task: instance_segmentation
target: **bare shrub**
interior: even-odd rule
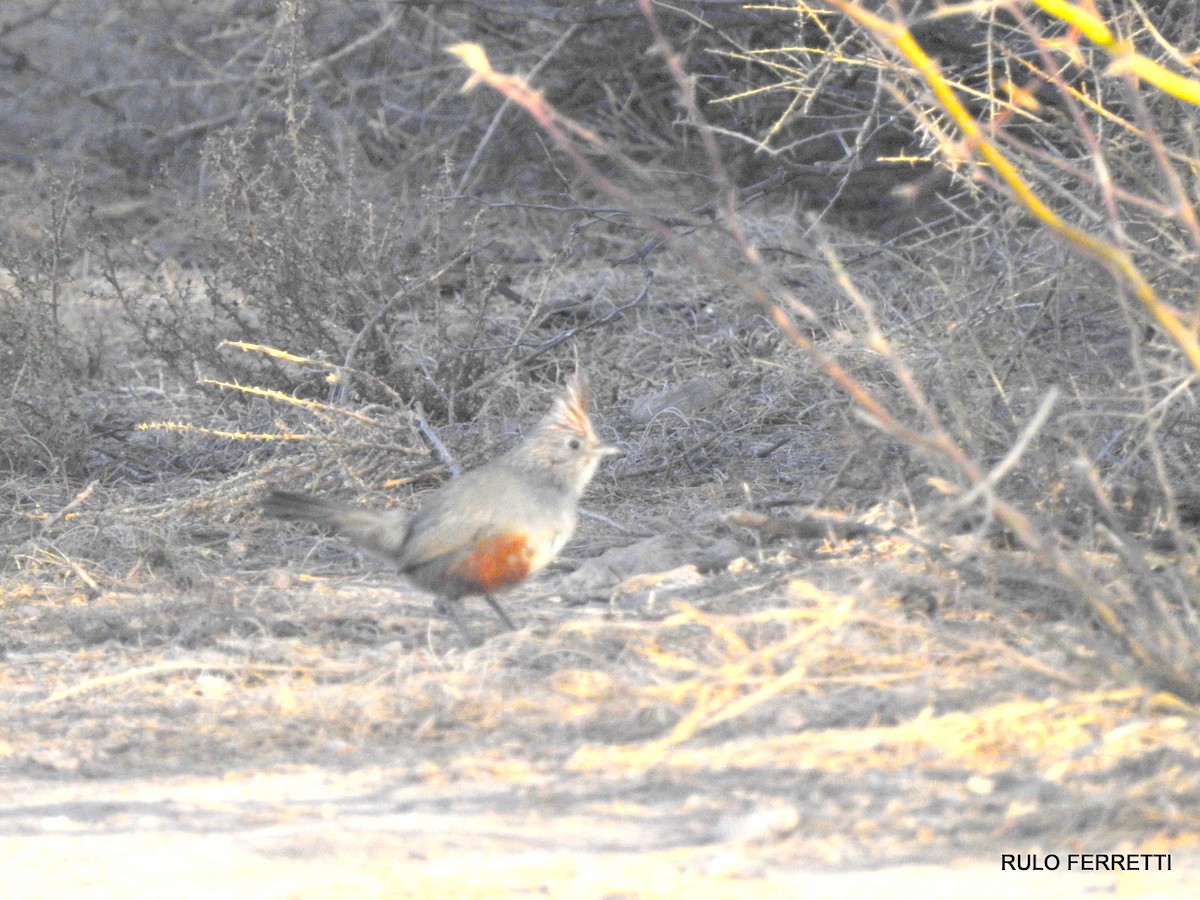
[[[0,439],[6,471],[47,476],[78,474],[88,454],[86,435],[88,431],[78,386],[99,372],[103,347],[94,334],[92,340],[73,314],[71,268],[78,251],[77,230],[81,216],[77,179],[52,177],[47,178],[47,201],[40,210],[30,212],[26,218],[40,230],[44,239],[27,243],[0,238],[0,375],[5,389],[0,401]]]
[[[993,521],[1057,575],[1082,610],[1119,639],[1129,657],[1151,680],[1192,697],[1197,645],[1192,606],[1196,585],[1182,562],[1153,579],[1144,536],[1179,520],[1171,501],[1179,489],[1167,473],[1192,469],[1190,428],[1169,436],[1159,427],[1165,414],[1194,402],[1189,386],[1200,361],[1200,345],[1167,297],[1186,286],[1175,254],[1191,259],[1200,243],[1192,199],[1183,188],[1183,172],[1197,162],[1175,116],[1159,124],[1128,74],[1114,101],[1081,92],[1080,84],[1102,85],[1115,74],[1059,22],[1026,18],[1016,5],[1004,7],[1004,25],[983,31],[987,59],[1014,74],[979,102],[979,90],[951,80],[918,42],[908,20],[882,18],[860,4],[837,2],[835,6],[881,49],[863,54],[861,41],[834,45],[834,60],[865,70],[881,94],[892,93],[922,125],[934,168],[999,189],[983,208],[1002,229],[981,247],[979,230],[945,234],[938,254],[920,242],[894,256],[913,268],[941,261],[913,281],[942,282],[936,299],[896,304],[894,284],[863,285],[831,238],[812,230],[850,305],[833,316],[802,301],[746,235],[737,211],[736,192],[691,78],[648,3],[641,4],[680,95],[682,111],[707,153],[724,235],[744,260],[735,271],[695,240],[662,223],[628,186],[643,176],[620,151],[562,114],[518,77],[495,71],[479,47],[453,47],[479,81],[523,107],[593,184],[696,264],[733,281],[760,303],[794,342],[810,353],[878,428],[920,454],[945,479],[935,483],[948,498],[922,492],[919,519],[945,526],[968,521],[977,537],[970,554],[987,556]],[[1118,39],[1121,29],[1159,37],[1156,53],[1182,55],[1131,13],[1117,11],[1109,24],[1071,6],[1072,23],[1154,86],[1185,100],[1200,91]],[[1138,470],[1156,478],[1163,501],[1161,519],[1137,507],[1123,526],[1109,495]],[[1008,128],[1013,113],[1042,107],[1034,97],[1044,89],[1068,112],[1067,136],[1042,139],[1036,126]],[[1024,252],[1037,245],[1039,231],[1013,219],[1014,206],[1113,279],[1059,255]],[[1129,566],[1129,577],[1101,585],[1086,554],[1097,546],[1117,552]],[[859,348],[868,348],[883,361],[888,377],[863,379],[843,362]],[[1169,343],[1148,355],[1141,336],[1150,321]],[[585,149],[625,168],[619,179],[603,173],[584,155]],[[1056,59],[1063,35],[1073,51],[1070,73]],[[824,62],[808,72],[800,55],[794,77],[822,76]],[[1050,272],[1056,267],[1084,283],[1058,285]],[[1074,472],[1103,467],[1082,490]],[[801,20],[826,21],[824,14],[801,7]],[[979,293],[980,277],[991,277],[991,297]],[[1192,538],[1175,528],[1171,541],[1188,545]],[[925,328],[907,327],[916,315],[925,319]],[[1148,168],[1157,172],[1156,184],[1141,177]]]

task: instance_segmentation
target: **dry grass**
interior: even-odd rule
[[[3,736],[8,771],[94,778],[214,773],[303,763],[340,769],[403,762],[429,783],[499,781],[561,811],[628,802],[654,807],[685,796],[696,822],[736,822],[758,809],[794,810],[769,840],[772,858],[843,864],[918,859],[1042,841],[1064,833],[1097,850],[1183,829],[1196,798],[1197,727],[1188,706],[1126,683],[1108,649],[1078,624],[1005,618],[983,611],[1005,598],[913,558],[911,547],[896,542],[829,545],[802,561],[783,551],[663,595],[643,611],[569,608],[537,598],[554,580],[513,603],[522,627],[466,654],[443,622],[428,624],[426,603],[378,578],[299,574],[295,563],[218,577],[193,591],[108,590],[96,597],[12,579],[5,608],[8,660],[0,689],[21,723]],[[941,603],[933,614],[911,599],[919,587],[939,589]]]
[[[180,384],[157,395],[107,394],[104,408],[128,421],[204,423],[200,429],[131,431],[146,438],[107,460],[119,472],[159,470],[156,481],[97,479],[86,497],[66,484],[10,481],[17,566],[7,575],[3,701],[11,709],[1,765],[13,775],[159,778],[303,764],[344,769],[403,762],[432,783],[500,782],[582,814],[592,804],[643,803],[665,812],[686,796],[696,821],[735,823],[782,805],[783,825],[769,827],[769,858],[831,863],[926,859],[1072,834],[1094,849],[1188,831],[1197,731],[1187,707],[1145,686],[1117,642],[1102,636],[1040,564],[969,533],[953,539],[914,516],[913,496],[929,491],[917,461],[891,443],[858,431],[853,454],[843,450],[857,427],[801,354],[785,347],[753,308],[710,314],[723,289],[683,267],[662,266],[652,296],[580,342],[582,364],[592,377],[599,427],[629,455],[600,474],[585,503],[631,533],[588,519],[559,566],[513,601],[521,631],[503,635],[482,603],[470,611],[490,637],[485,647],[465,654],[444,622],[428,619],[428,600],[385,574],[351,575],[358,562],[336,542],[259,521],[255,499],[267,485],[329,492],[380,505],[415,505],[446,469],[423,445],[412,412],[382,406],[336,407]],[[627,570],[600,586],[577,591],[562,573],[604,550],[662,532],[681,535],[682,556],[662,561],[663,570],[698,559],[697,536],[731,538],[745,562],[612,592]],[[458,463],[473,465],[506,446],[516,429],[540,416],[549,387],[526,383],[515,368],[490,380],[474,424],[430,424]],[[775,515],[812,505],[858,512],[900,532],[847,541],[794,541],[722,523],[729,511],[756,502]],[[530,272],[546,298],[585,297],[587,306],[554,317],[602,316],[643,290],[640,275],[578,265],[558,273]],[[914,309],[927,283],[904,284],[891,270],[891,304]],[[1122,577],[1119,559],[1100,552],[1091,561],[1100,581]],[[879,474],[909,489],[880,506]],[[880,369],[867,354],[844,355],[866,378]],[[785,243],[786,229],[764,218],[756,226]],[[221,434],[287,434],[291,440],[260,441]],[[547,602],[556,592],[584,606]],[[694,385],[664,396],[658,385]],[[661,334],[689,337],[665,348]],[[311,366],[288,362],[300,379]]]

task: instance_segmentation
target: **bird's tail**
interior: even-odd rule
[[[261,508],[265,515],[287,521],[309,521],[332,529],[363,549],[375,554],[394,561],[407,538],[408,515],[402,511],[378,511],[348,506],[334,502],[291,492],[271,491],[261,499]]]

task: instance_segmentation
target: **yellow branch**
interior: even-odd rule
[[[1067,0],[1033,0],[1042,10],[1077,29],[1090,40],[1105,50],[1113,59],[1108,74],[1130,74],[1156,87],[1165,93],[1194,105],[1200,105],[1200,82],[1185,77],[1138,53],[1130,40],[1117,37],[1101,17]]]
[[[967,145],[981,156],[1010,188],[1020,203],[1046,227],[1104,266],[1137,297],[1151,315],[1186,355],[1195,372],[1200,373],[1200,342],[1178,313],[1160,299],[1126,250],[1069,224],[1045,204],[1022,176],[1019,169],[987,135],[960,100],[934,60],[925,53],[902,21],[893,22],[864,9],[851,0],[830,0],[831,4],[848,17],[890,44],[911,63],[964,134]],[[1035,0],[1040,5],[1079,9],[1061,0]],[[1094,32],[1096,23],[1091,16],[1086,23]],[[1099,21],[1105,34],[1111,35],[1104,23]]]

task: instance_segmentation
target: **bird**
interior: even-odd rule
[[[264,515],[283,520],[306,520],[334,530],[362,549],[395,565],[412,582],[436,595],[435,609],[453,621],[468,647],[477,643],[462,619],[461,598],[480,594],[511,632],[516,628],[494,594],[526,580],[551,562],[575,531],[579,499],[604,458],[623,452],[600,442],[589,419],[587,381],[578,373],[571,376],[537,425],[505,454],[438,487],[415,513],[399,510],[382,511],[350,506],[305,494],[272,490],[260,500]]]

